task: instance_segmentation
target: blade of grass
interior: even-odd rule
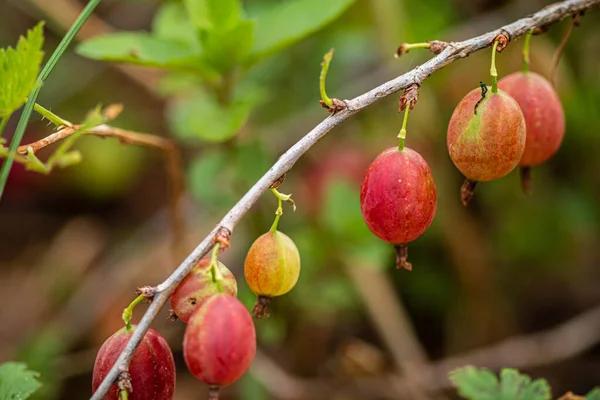
[[[41,89],[42,84],[48,77],[57,63],[64,53],[85,22],[100,2],[102,0],[90,0],[65,35],[40,73],[37,79],[35,88],[28,97],[28,100],[25,106],[9,148],[10,154],[15,154],[22,140],[25,130],[30,118],[37,98]],[[9,157],[5,159],[0,172],[0,198],[1,200],[9,173],[13,163],[13,159]]]

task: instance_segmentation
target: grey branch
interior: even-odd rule
[[[237,224],[259,198],[279,177],[288,172],[305,153],[330,131],[347,119],[380,100],[414,84],[420,86],[427,77],[449,64],[459,59],[492,45],[495,38],[503,33],[513,40],[536,28],[544,28],[567,17],[576,15],[593,8],[600,6],[600,0],[566,0],[548,6],[529,16],[479,36],[460,42],[451,42],[447,48],[438,55],[412,70],[373,89],[353,99],[344,101],[347,108],[326,118],[282,155],[278,160],[223,218],[220,222],[166,280],[157,286],[157,293],[152,302],[117,361],[90,400],[101,400],[119,375],[119,368],[128,364],[136,348],[172,292],[200,259],[207,254],[212,247],[218,230],[224,228],[232,232]]]

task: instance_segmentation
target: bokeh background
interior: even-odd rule
[[[280,191],[293,194],[299,209],[285,208],[279,228],[296,241],[302,256],[302,275],[295,290],[273,302],[271,318],[257,323],[259,354],[245,378],[221,392],[224,399],[423,399],[456,396],[445,378],[448,369],[467,363],[494,368],[513,365],[534,377],[546,377],[556,397],[569,390],[584,394],[600,382],[600,163],[600,30],[600,12],[589,12],[571,35],[560,64],[557,87],[566,112],[567,129],[563,146],[553,159],[533,171],[533,194],[521,194],[517,170],[500,180],[480,185],[467,209],[459,202],[460,175],[447,155],[445,140],[447,122],[456,103],[481,80],[489,82],[489,51],[485,50],[450,65],[424,82],[416,109],[409,117],[407,145],[422,153],[431,166],[438,189],[438,213],[430,229],[409,248],[414,271],[395,271],[393,249],[371,236],[361,219],[357,190],[367,165],[381,150],[396,144],[402,116],[397,112],[397,95],[383,100],[335,129],[292,169]],[[323,53],[336,48],[327,83],[330,97],[351,98],[417,66],[432,55],[416,49],[396,60],[392,56],[399,43],[437,39],[459,40],[486,32],[544,7],[549,1],[433,0],[357,0],[321,28],[236,75],[220,99],[203,89],[198,73],[178,71],[174,68],[142,68],[91,60],[69,50],[43,88],[38,102],[75,123],[97,104],[123,103],[126,109],[112,125],[173,139],[181,151],[185,185],[182,207],[184,228],[174,247],[170,213],[170,185],[163,155],[155,150],[87,136],[77,141],[84,160],[78,165],[43,176],[14,167],[0,209],[0,361],[21,360],[42,374],[43,387],[36,399],[86,399],[91,393],[91,374],[96,351],[104,340],[122,326],[121,311],[134,298],[135,287],[160,283],[248,189],[286,149],[327,115],[319,106],[318,77]],[[104,0],[79,36],[78,42],[116,30],[155,31],[181,39],[183,25],[164,16],[181,6],[178,2]],[[0,5],[0,46],[7,47],[39,20],[46,20],[46,53],[52,51],[85,2],[73,0],[1,0]],[[270,228],[277,201],[268,192],[235,229],[231,247],[220,259],[237,275],[241,300],[250,308],[255,300],[243,279],[243,258],[253,239]],[[204,398],[206,389],[186,371],[181,352],[184,323],[167,321],[168,306],[152,325],[170,341],[178,367],[176,400]],[[569,21],[564,21],[531,41],[532,70],[549,77],[552,56]],[[516,40],[497,59],[500,77],[520,68],[522,40]],[[250,19],[273,11],[291,1],[249,0],[242,2]],[[50,134],[53,129],[35,115],[23,140],[26,144]],[[139,320],[146,306],[136,308],[133,321]],[[6,130],[10,134],[17,124],[14,116]],[[318,3],[323,13],[332,4]]]

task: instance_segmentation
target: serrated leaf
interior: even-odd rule
[[[245,124],[256,100],[252,97],[236,99],[226,105],[218,103],[214,97],[201,90],[197,90],[194,94],[182,98],[173,100],[168,106],[168,117],[172,130],[180,139],[194,141],[202,140],[210,142],[222,142],[234,137]]]
[[[41,385],[38,379],[39,373],[27,369],[27,365],[23,363],[12,362],[8,362],[0,365],[0,399],[4,400],[15,399],[26,399],[32,395]]]
[[[239,0],[184,0],[185,7],[191,19],[196,27],[203,30],[228,30],[234,27],[241,20],[242,14],[242,8]]]
[[[190,46],[181,42],[164,38],[155,37],[147,32],[118,32],[95,37],[79,45],[76,50],[78,54],[85,57],[98,60],[127,63],[162,68],[203,69],[199,54]]]
[[[531,383],[531,379],[528,375],[521,374],[515,369],[506,368],[501,371],[500,382],[495,374],[489,370],[483,368],[479,369],[472,366],[467,366],[453,371],[449,374],[449,378],[457,388],[459,394],[463,397],[473,400],[550,400],[551,396],[550,388],[546,381],[541,378]]]
[[[6,117],[22,106],[33,89],[40,70],[40,65],[43,58],[42,46],[44,41],[43,32],[43,23],[38,23],[33,29],[28,31],[26,37],[20,37],[17,44],[16,48],[0,49],[0,117]]]
[[[204,51],[204,55],[211,66],[220,71],[225,73],[232,69],[235,65],[247,55],[252,46],[254,39],[255,22],[247,20],[240,22],[232,28],[227,30],[223,30],[207,31],[202,33],[202,44]]]
[[[187,45],[197,53],[200,53],[200,44],[197,32],[188,15],[184,6],[178,3],[165,3],[158,11],[153,19],[152,32],[154,37],[182,43]]]
[[[284,2],[261,13],[251,16],[257,20],[254,45],[249,56],[249,63],[253,63],[259,60],[286,48],[324,27],[336,19],[356,1],[354,0],[295,0]]]

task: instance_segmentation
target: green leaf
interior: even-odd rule
[[[76,48],[77,53],[85,57],[98,60],[117,62],[123,62],[140,65],[164,68],[200,69],[201,65],[199,55],[192,47],[179,41],[155,37],[146,32],[119,32],[98,36],[81,44]]]
[[[189,170],[189,186],[193,194],[200,200],[211,206],[218,205],[227,205],[235,201],[232,189],[233,187],[231,177],[229,173],[229,160],[224,153],[220,151],[209,153],[205,153],[195,159],[192,163]]]
[[[27,369],[27,365],[23,363],[12,362],[8,362],[0,365],[0,399],[4,400],[17,399],[26,399],[32,395],[41,385],[38,379],[39,373]]]
[[[44,41],[43,32],[43,23],[38,23],[33,29],[28,31],[26,38],[21,36],[18,41],[16,48],[0,49],[0,117],[6,117],[22,106],[33,89],[40,70],[40,65],[43,58],[42,46]]]
[[[460,395],[468,399],[475,400],[551,400],[551,392],[548,383],[543,379],[539,379],[532,382],[530,377],[520,373],[514,369],[506,368],[501,371],[499,381],[494,373],[486,369],[478,369],[472,366],[467,366],[451,372],[449,378],[457,388]]]
[[[269,9],[255,16],[257,21],[254,45],[249,56],[249,62],[252,63],[284,49],[299,41],[327,25],[339,17],[355,0],[296,0],[284,2],[280,5]]]
[[[242,14],[242,8],[239,0],[184,0],[184,3],[190,17],[196,27],[202,30],[227,30],[233,28],[241,20]]]
[[[166,3],[159,9],[154,18],[152,28],[153,36],[159,39],[183,43],[190,47],[196,53],[200,53],[200,44],[198,35],[196,29],[192,23],[183,5],[178,3]]]
[[[585,397],[586,400],[600,400],[600,388],[594,388],[593,390],[588,393]]]
[[[252,97],[235,99],[228,105],[219,104],[214,97],[201,90],[197,90],[193,95],[173,100],[168,107],[168,117],[172,130],[180,139],[193,141],[202,140],[210,142],[222,142],[234,137],[245,124],[248,118],[256,99]]]
[[[202,43],[204,50],[204,55],[211,66],[220,71],[227,72],[233,68],[239,61],[246,57],[252,46],[254,39],[255,21],[241,21],[241,22],[230,29],[226,30],[207,31],[202,33]]]

